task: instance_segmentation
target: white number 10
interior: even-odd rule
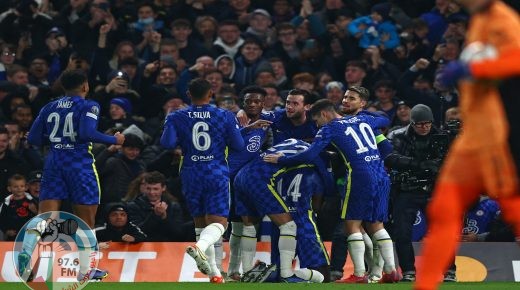
[[[373,149],[377,149],[376,139],[371,127],[368,124],[364,123],[360,123],[359,127],[361,134],[362,134],[365,141],[368,146]],[[352,127],[348,127],[345,133],[347,136],[351,135],[355,141],[358,147],[359,148],[355,151],[359,154],[366,152],[369,150],[363,143],[362,141],[356,132]]]

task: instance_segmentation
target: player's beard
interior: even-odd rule
[[[342,112],[346,115],[353,115],[357,113],[359,109],[355,108],[357,109],[349,108],[343,108]]]
[[[289,119],[294,120],[298,120],[302,117],[304,113],[302,112],[295,112],[292,116],[288,116]]]

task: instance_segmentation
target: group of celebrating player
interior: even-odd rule
[[[348,238],[348,245],[355,268],[353,275],[340,281],[355,283],[367,282],[364,258],[365,247],[362,223],[373,238],[384,261],[383,273],[373,272],[370,278],[375,281],[396,282],[400,279],[395,267],[392,240],[382,225],[387,218],[390,183],[378,145],[385,137],[374,132],[390,124],[388,118],[361,110],[369,97],[368,90],[362,87],[349,87],[344,100],[347,116],[339,115],[330,100],[320,100],[311,105],[311,94],[302,90],[291,90],[287,98],[286,109],[262,114],[263,100],[267,93],[260,87],[246,87],[241,93],[245,110],[237,115],[246,120],[241,128],[232,113],[209,106],[211,95],[210,84],[200,78],[190,82],[189,91],[193,106],[173,113],[167,117],[161,142],[166,149],[181,145],[184,156],[181,175],[189,209],[194,217],[197,243],[187,248],[187,252],[195,261],[200,271],[208,275],[212,283],[222,283],[224,279],[215,261],[214,245],[223,235],[228,223],[227,217],[231,211],[232,229],[230,243],[231,248],[229,278],[238,279],[240,262],[244,272],[252,269],[256,245],[255,223],[266,214],[280,230],[276,249],[279,254],[279,277],[283,282],[322,281],[328,276],[328,256],[316,227],[312,204],[312,196],[335,192],[334,181],[326,166],[327,160],[320,155],[330,143],[341,155],[347,169],[345,176],[347,182],[343,196],[342,213]],[[273,146],[261,153],[261,148],[267,137],[267,127],[273,128]],[[301,270],[294,272],[291,265],[296,253],[299,258]],[[229,182],[233,189],[233,208],[229,204]],[[226,160],[227,148],[230,148],[229,167]],[[302,140],[313,140],[312,146]],[[273,261],[278,259],[274,254]]]

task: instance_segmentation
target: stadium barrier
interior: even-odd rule
[[[101,252],[99,267],[107,270],[111,273],[105,281],[118,282],[179,282],[208,281],[206,277],[198,271],[194,262],[185,252],[185,248],[189,243],[163,243],[141,243],[135,244],[111,243],[110,248]],[[493,281],[515,281],[520,282],[520,250],[515,243],[464,243],[460,248],[456,259],[458,280],[466,282]],[[19,281],[13,263],[13,243],[7,242],[0,242],[0,261],[1,269],[0,282],[8,281],[13,282]],[[53,272],[62,274],[62,279],[73,279],[77,274],[78,267],[77,262],[73,262],[78,256],[69,253],[70,257],[61,257],[61,263],[55,262]],[[270,261],[270,242],[259,242],[257,248],[258,252],[256,258],[266,262]],[[352,264],[349,258],[344,270],[346,274],[352,273]],[[61,256],[59,251],[54,254],[54,261],[58,261]],[[225,255],[223,265],[226,270],[228,260]],[[224,243],[225,254],[228,252],[228,243]],[[326,242],[326,247],[330,254],[330,242]],[[420,243],[414,245],[419,251]]]

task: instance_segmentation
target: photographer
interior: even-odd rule
[[[432,125],[434,121],[432,110],[426,105],[420,104],[413,107],[411,111],[410,125],[396,131],[393,140],[394,151],[385,160],[386,165],[391,168],[394,173],[392,177],[393,195],[393,238],[395,242],[399,263],[403,273],[403,281],[415,281],[415,258],[412,243],[412,230],[416,217],[417,209],[424,211],[430,197],[435,178],[439,170],[444,153],[438,150],[438,140],[447,140],[446,135],[440,134],[439,130]],[[450,271],[445,275],[445,280],[451,279],[455,281],[455,271]]]

